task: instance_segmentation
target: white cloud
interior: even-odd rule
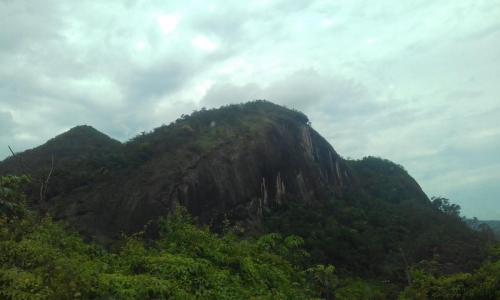
[[[192,39],[192,44],[197,48],[207,52],[211,52],[215,51],[218,47],[218,45],[214,42],[205,36],[199,35]]]
[[[144,40],[140,40],[136,42],[135,45],[134,44],[136,50],[141,51],[145,50],[148,46],[147,42],[143,41]]]
[[[1,127],[0,133],[0,137],[3,136],[7,136],[12,133],[12,130],[14,126],[15,125],[13,120],[12,115],[9,111],[4,111],[0,110],[0,129]]]
[[[161,30],[164,34],[169,34],[175,31],[180,20],[180,16],[178,15],[173,15],[157,14],[155,17],[157,24]]]

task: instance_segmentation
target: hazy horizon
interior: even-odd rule
[[[68,2],[0,1],[0,160],[9,155],[8,144],[18,151],[34,147],[76,125],[87,124],[121,141],[127,140],[139,133],[170,122],[193,110],[258,99],[265,99],[303,111],[312,120],[312,125],[344,157],[358,158],[371,155],[389,159],[404,166],[429,196],[443,196],[461,205],[464,216],[500,221],[500,125],[500,1],[344,1],[260,1],[244,3],[215,1],[144,1]]]

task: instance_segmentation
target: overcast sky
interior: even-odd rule
[[[89,124],[109,135],[123,141],[201,107],[212,107],[255,99],[265,99],[301,110],[310,117],[313,127],[329,140],[341,156],[355,158],[371,155],[384,157],[403,165],[419,182],[427,194],[444,196],[461,205],[466,216],[500,220],[500,0],[330,1],[131,1],[74,1],[0,0],[0,159],[8,155],[7,144],[19,151],[35,146],[78,124]]]

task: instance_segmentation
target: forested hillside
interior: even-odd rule
[[[88,126],[80,126],[58,136],[39,147],[14,155],[0,163],[2,217],[0,286],[6,299],[110,298],[114,294],[119,299],[163,298],[262,299],[302,299],[322,297],[328,299],[389,299],[401,296],[405,299],[497,299],[499,268],[492,231],[487,227],[471,230],[460,214],[460,207],[443,198],[429,198],[403,167],[385,159],[369,157],[359,160],[347,160],[341,157],[328,142],[315,131],[304,114],[263,100],[199,111],[136,137],[125,143],[118,142]],[[487,285],[477,285],[481,280],[487,280]]]
[[[38,216],[26,208],[26,198],[21,191],[21,186],[30,180],[26,177],[0,177],[0,296],[4,299],[246,299],[252,298],[271,299],[385,299],[397,297],[399,288],[386,282],[362,279],[339,274],[333,265],[311,265],[307,262],[312,255],[303,249],[303,239],[297,236],[283,236],[276,233],[242,239],[235,228],[225,227],[223,233],[216,235],[207,228],[197,228],[188,214],[180,207],[170,215],[159,221],[159,236],[154,240],[145,239],[143,231],[121,239],[108,249],[93,243],[86,243],[76,234],[47,217]],[[491,248],[488,260],[475,273],[462,273],[444,277],[434,274],[435,270],[415,265],[408,270],[412,283],[399,295],[399,299],[498,299],[500,287],[500,247]],[[436,262],[429,262],[428,266],[436,267]]]

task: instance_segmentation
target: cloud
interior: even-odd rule
[[[158,62],[150,66],[142,67],[136,67],[122,75],[117,73],[119,83],[130,102],[137,102],[142,103],[152,98],[175,92],[190,80],[189,79],[195,74],[195,67],[191,62],[172,60],[168,60],[163,62]]]
[[[248,83],[244,85],[237,85],[226,82],[213,85],[207,92],[201,102],[203,105],[212,106],[217,106],[228,103],[248,101],[258,99],[266,99],[290,107],[311,112],[320,111],[333,117],[343,116],[371,109],[375,109],[376,105],[366,89],[363,85],[351,79],[347,79],[340,76],[323,76],[313,69],[306,69],[302,70],[298,70],[264,87],[259,86],[257,83]]]
[[[0,25],[3,29],[0,32],[0,53],[18,51],[22,49],[26,50],[40,46],[41,43],[51,43],[60,39],[61,37],[56,29],[62,26],[62,21],[58,16],[61,12],[52,0],[42,2],[20,1],[0,1]]]
[[[373,99],[363,85],[355,80],[336,75],[323,76],[313,69],[306,69],[294,72],[289,76],[272,84],[264,90],[264,95],[268,98],[275,101],[281,101],[286,105],[307,111],[312,111],[317,110],[330,115],[334,118],[340,116],[360,112],[360,109],[368,109],[374,107]]]
[[[232,103],[237,103],[260,99],[263,93],[261,88],[255,83],[250,83],[243,86],[239,86],[228,83],[217,83],[208,89],[202,100],[200,102],[202,106],[213,107],[218,107],[225,104]]]
[[[194,46],[204,51],[211,52],[215,51],[218,47],[218,45],[214,42],[208,38],[204,36],[201,35],[196,37],[192,40],[193,47]]]
[[[0,111],[0,128],[1,128],[0,132],[0,136],[7,136],[12,133],[12,129],[13,129],[15,124],[14,124],[12,116],[9,112],[4,111]]]
[[[161,29],[165,34],[169,34],[173,32],[176,28],[179,22],[180,17],[177,15],[171,15],[159,14],[156,16],[156,20],[158,24]]]

